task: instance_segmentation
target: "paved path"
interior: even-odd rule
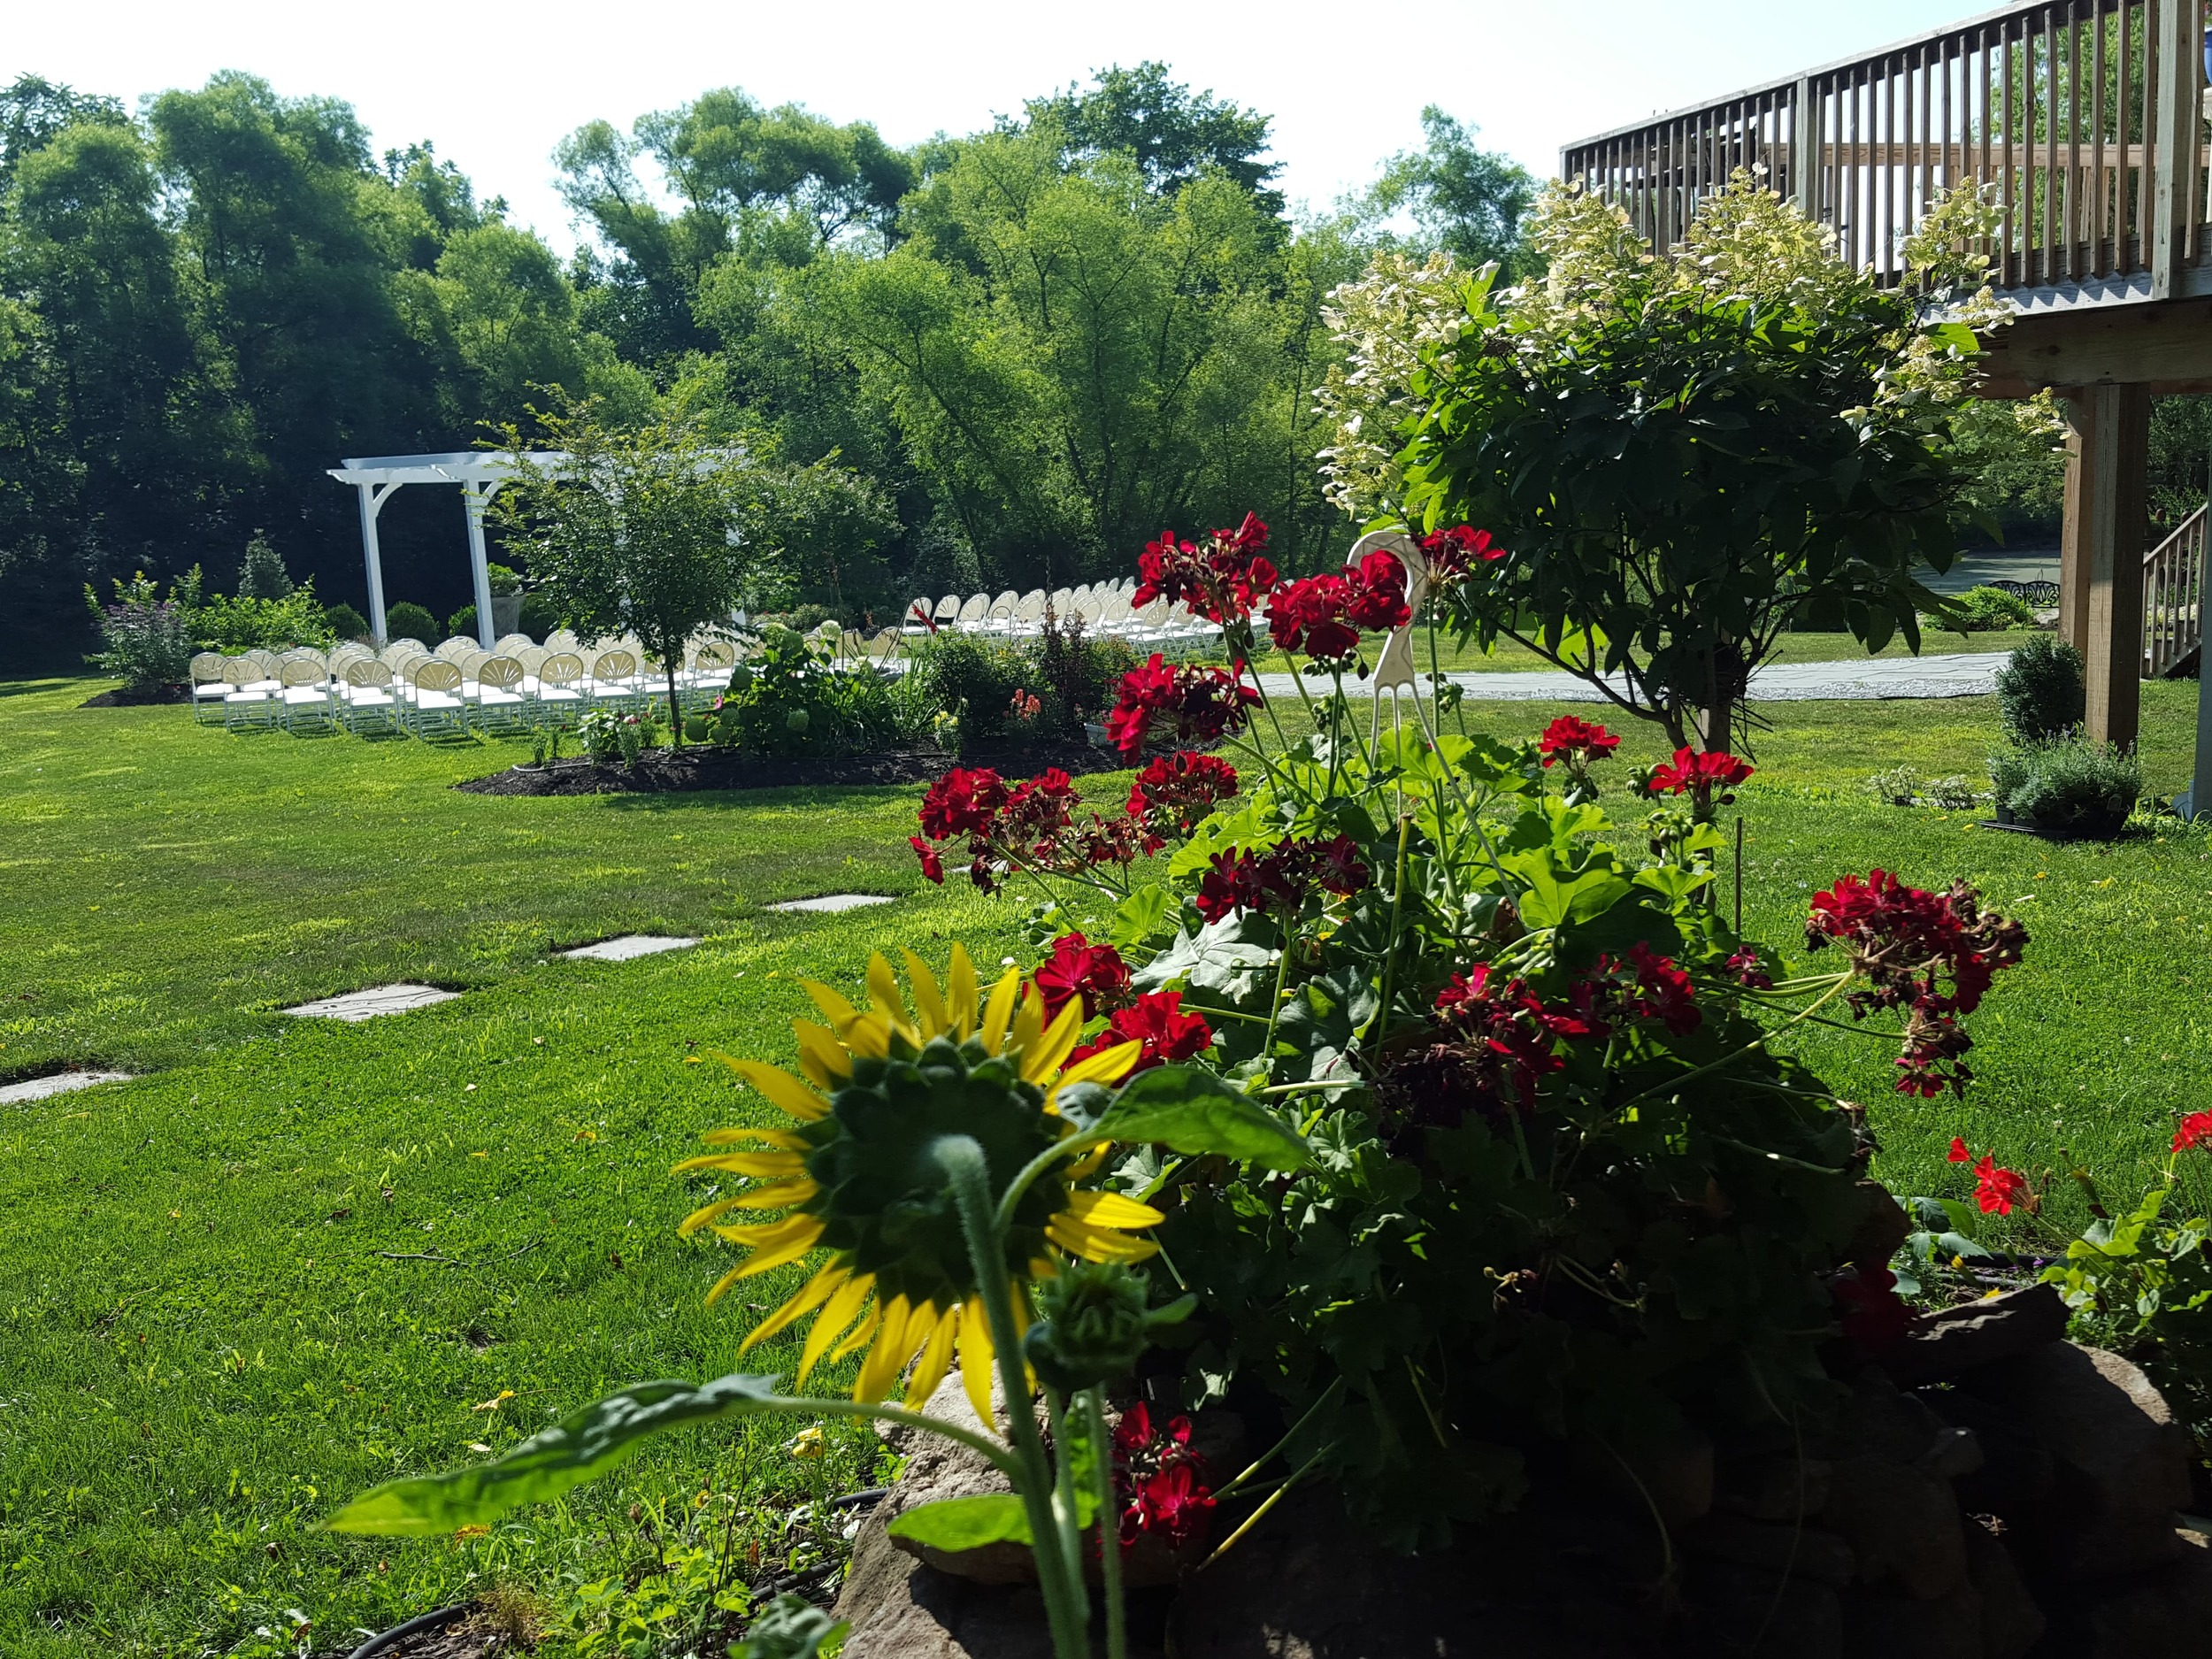
[[[2006,652],[1941,654],[1829,662],[1769,664],[1751,676],[1749,701],[1925,699],[1986,695],[1993,690],[1995,674],[2007,659]],[[1605,702],[1601,693],[1579,679],[1558,670],[1530,672],[1459,672],[1448,675],[1472,701]],[[1297,692],[1289,673],[1263,673],[1258,678],[1270,698],[1296,699]],[[1364,696],[1365,687],[1348,681],[1348,693]],[[1307,680],[1310,690],[1325,687],[1327,681]]]

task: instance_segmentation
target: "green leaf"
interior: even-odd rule
[[[1109,938],[1117,947],[1126,949],[1140,945],[1162,930],[1172,902],[1165,887],[1154,884],[1137,888],[1129,895],[1115,910],[1109,930]]]
[[[1302,1138],[1277,1121],[1254,1101],[1231,1089],[1217,1077],[1197,1067],[1166,1065],[1139,1073],[1124,1087],[1095,1130],[1123,1141],[1163,1144],[1187,1156],[1220,1155],[1280,1171],[1308,1168],[1312,1157]]]
[[[488,1525],[521,1504],[549,1500],[616,1467],[645,1439],[664,1430],[784,1407],[772,1377],[733,1374],[702,1385],[666,1380],[638,1384],[573,1413],[490,1463],[438,1475],[388,1482],[353,1500],[326,1523],[327,1530],[386,1535],[431,1535],[472,1525]]]
[[[1024,1500],[1014,1494],[985,1494],[934,1502],[905,1510],[887,1524],[887,1533],[947,1552],[972,1550],[1001,1542],[1031,1546],[1033,1539]]]
[[[818,1659],[821,1648],[847,1634],[850,1625],[812,1606],[795,1594],[787,1593],[775,1598],[753,1623],[741,1644],[733,1650],[739,1659]]]

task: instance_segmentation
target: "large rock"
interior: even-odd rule
[[[1939,1311],[1911,1324],[1901,1342],[1883,1353],[1877,1363],[1901,1386],[1915,1387],[1957,1378],[1986,1365],[2014,1358],[2063,1340],[2070,1315],[2055,1286],[2039,1285]]]
[[[1796,1523],[1765,1523],[1724,1513],[1712,1515],[1680,1533],[1682,1552],[1693,1560],[1707,1560],[1808,1579],[1838,1589],[1852,1582],[1856,1574],[1857,1562],[1852,1548],[1836,1532]]]
[[[2047,1468],[2032,1467],[2016,1482],[2011,1511],[2000,1510],[2039,1571],[2075,1579],[2095,1579],[2142,1571],[2177,1558],[2173,1514],[2189,1500],[2188,1436],[2148,1379],[2133,1363],[2103,1350],[2060,1342],[1976,1371],[1965,1382],[1973,1394],[2001,1409],[2014,1429],[2048,1459]]]
[[[1842,1609],[1837,1589],[1806,1578],[1740,1566],[1694,1563],[1686,1579],[1686,1617],[1674,1652],[1699,1655],[1725,1655],[1727,1659],[1843,1659]]]
[[[1823,1521],[1849,1545],[1863,1581],[1873,1586],[1893,1586],[1910,1600],[1925,1602],[1953,1595],[1965,1587],[1966,1571],[1961,1516],[1951,1486],[1905,1464],[1874,1456],[1845,1458],[1836,1463]]]
[[[1824,1460],[1781,1455],[1733,1459],[1721,1465],[1717,1473],[1714,1502],[1717,1509],[1766,1522],[1793,1521],[1819,1512],[1826,1506],[1833,1466]]]
[[[1843,1650],[1847,1659],[1892,1659],[1900,1655],[1940,1655],[1940,1659],[1987,1659],[1983,1637],[1983,1611],[1978,1594],[1962,1585],[1952,1594],[1928,1601],[1886,1593],[1863,1591],[1842,1597]]]
[[[1294,1494],[1223,1555],[1185,1581],[1170,1613],[1166,1651],[1176,1659],[1645,1659],[1657,1649],[1624,1609],[1608,1600],[1604,1563],[1563,1556],[1530,1528],[1508,1522],[1465,1535],[1450,1551],[1409,1557],[1380,1551],[1352,1528],[1334,1495],[1317,1489]]]
[[[2071,1659],[2212,1659],[2212,1553],[2201,1533],[2177,1533],[2175,1558],[2159,1568],[2097,1583],[2075,1586],[2052,1609],[2053,1634],[2042,1651],[2061,1653]]]
[[[1982,1648],[1985,1659],[2024,1659],[2045,1633],[2047,1620],[2030,1594],[2015,1561],[2001,1541],[1981,1525],[1970,1520],[1963,1528],[1968,1577],[1982,1604]]]

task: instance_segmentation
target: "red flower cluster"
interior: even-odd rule
[[[1621,741],[1601,724],[1587,722],[1572,716],[1560,716],[1552,722],[1539,738],[1538,748],[1546,769],[1564,759],[1572,770],[1612,755]]]
[[[1219,802],[1235,795],[1239,788],[1238,774],[1231,764],[1215,757],[1186,751],[1153,759],[1139,774],[1132,787],[1125,810],[1142,825],[1145,852],[1157,853],[1169,839],[1187,838]]]
[[[1755,767],[1724,751],[1696,753],[1686,747],[1678,749],[1671,762],[1660,764],[1650,774],[1647,787],[1650,794],[1693,794],[1703,798],[1716,787],[1727,788],[1740,785],[1754,774]]]
[[[1048,1022],[1071,1001],[1080,999],[1084,1019],[1122,1006],[1129,996],[1130,973],[1116,949],[1109,944],[1093,944],[1079,931],[1054,939],[1051,956],[1035,970],[1033,978],[1043,1000]]]
[[[992,892],[1017,862],[1065,873],[1108,864],[1128,864],[1136,856],[1136,826],[1127,818],[1107,821],[1093,811],[1085,824],[1075,818],[1080,802],[1066,772],[1056,768],[1010,788],[993,769],[955,769],[933,783],[920,808],[920,826],[928,839],[909,836],[927,879],[942,884],[943,867],[939,843],[961,836],[967,837],[971,879],[982,891]]]
[[[1972,1164],[1977,1181],[1977,1199],[1979,1209],[1985,1214],[2008,1215],[2017,1204],[2035,1209],[2037,1202],[2029,1182],[2020,1173],[1994,1165],[1993,1150],[1976,1161],[1962,1138],[1955,1138],[1947,1159],[1954,1164]]]
[[[1124,675],[1117,704],[1105,719],[1109,733],[1122,753],[1133,756],[1142,749],[1155,720],[1170,721],[1177,741],[1212,741],[1242,727],[1249,708],[1261,702],[1257,689],[1243,682],[1241,672],[1187,664],[1170,665],[1156,652],[1146,664]]]
[[[2178,1126],[2172,1143],[2172,1150],[2177,1153],[2212,1141],[2212,1111],[2200,1111],[2185,1115]]]
[[[1419,539],[1418,544],[1425,555],[1432,577],[1438,581],[1455,580],[1470,572],[1477,564],[1502,562],[1507,556],[1507,549],[1494,542],[1488,532],[1463,525],[1429,533]]]
[[[1212,923],[1239,909],[1266,910],[1297,903],[1310,884],[1340,896],[1351,896],[1367,885],[1371,872],[1359,856],[1358,845],[1347,835],[1288,841],[1266,852],[1239,851],[1214,855],[1194,901],[1202,918]]]
[[[1377,549],[1340,572],[1326,572],[1280,585],[1271,597],[1268,613],[1270,633],[1277,646],[1286,653],[1302,649],[1319,662],[1343,662],[1356,652],[1360,630],[1389,631],[1403,626],[1410,619],[1403,562],[1387,549]]]
[[[1141,993],[1133,1003],[1113,1011],[1105,1031],[1091,1041],[1075,1048],[1069,1056],[1071,1064],[1101,1051],[1133,1041],[1144,1046],[1131,1075],[1163,1064],[1190,1059],[1211,1047],[1215,1037],[1203,1016],[1181,1010],[1179,991]]]
[[[1139,559],[1140,584],[1132,595],[1132,605],[1141,608],[1162,598],[1184,603],[1191,614],[1226,626],[1242,623],[1279,580],[1278,569],[1263,555],[1268,541],[1268,527],[1248,512],[1237,530],[1214,530],[1199,544],[1179,541],[1172,531],[1164,531],[1156,541],[1148,543]]]
[[[1145,1532],[1160,1536],[1170,1547],[1181,1547],[1202,1536],[1215,1501],[1205,1482],[1205,1461],[1190,1448],[1191,1425],[1187,1417],[1178,1416],[1156,1429],[1146,1405],[1141,1402],[1130,1407],[1113,1432],[1113,1479],[1117,1502],[1120,1507],[1118,1537],[1125,1552]]]
[[[1819,949],[1832,941],[1843,942],[1869,986],[1847,998],[1855,1018],[1876,1010],[1901,1007],[1908,1010],[1898,1092],[1932,1098],[1947,1087],[1961,1093],[1973,1074],[1962,1057],[1973,1046],[1955,1019],[1976,1010],[1998,971],[2018,964],[2028,939],[2019,923],[1979,911],[1975,890],[1961,880],[1941,895],[1904,886],[1893,875],[1877,868],[1865,879],[1847,875],[1812,900],[1807,935],[1808,949]]]

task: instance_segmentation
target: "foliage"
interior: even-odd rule
[[[705,630],[727,628],[733,613],[772,575],[771,553],[759,538],[769,491],[745,448],[711,441],[697,419],[669,414],[638,427],[611,424],[596,403],[586,399],[539,415],[548,442],[567,458],[555,465],[530,460],[518,428],[507,427],[507,448],[518,456],[510,481],[490,509],[563,617],[585,641],[634,634],[664,667],[670,720],[680,735],[682,713],[676,680],[690,642]]]
[[[579,740],[588,757],[596,764],[637,765],[645,749],[654,746],[658,733],[651,714],[618,714],[609,709],[594,709],[583,715],[579,722]]]
[[[1947,600],[1922,614],[1923,626],[1963,634],[1993,632],[2033,626],[2035,611],[2024,597],[1992,586],[1978,585]]]
[[[88,586],[84,595],[99,626],[102,650],[87,660],[106,672],[124,679],[126,691],[141,694],[186,682],[196,647],[191,630],[199,599],[200,576],[196,568],[180,582],[172,584],[165,597],[157,597],[157,585],[140,571],[127,582],[115,581],[113,603],[103,606]]]
[[[365,640],[370,633],[368,621],[349,604],[339,603],[325,607],[325,622],[335,641]]]
[[[1260,160],[1270,146],[1270,118],[1176,83],[1164,63],[1148,60],[1129,70],[1116,66],[1098,73],[1091,88],[1071,87],[1048,98],[1030,100],[1025,108],[1032,126],[1058,136],[1068,161],[1079,164],[1114,155],[1134,162],[1149,188],[1163,197],[1210,173],[1225,178],[1248,192],[1269,215],[1280,215],[1285,204],[1280,195],[1268,188],[1281,165]]]
[[[488,563],[487,567],[488,581],[493,597],[511,596],[521,592],[521,577],[511,566],[494,561]]]
[[[699,740],[740,748],[749,753],[780,757],[833,757],[879,751],[917,735],[888,677],[872,666],[839,670],[828,647],[787,628],[771,625],[760,631],[758,649],[735,664],[727,690],[707,715],[694,718],[691,734]]]
[[[2092,744],[2073,734],[2036,742],[2016,744],[1991,758],[1990,768],[1996,805],[2025,824],[2048,833],[2112,835],[2124,825],[2142,792],[2142,771],[2138,755],[2112,744]]]
[[[1978,803],[1981,794],[1972,780],[1962,774],[1927,775],[1910,763],[1901,763],[1873,774],[1863,781],[1866,792],[1887,804],[1908,807],[1924,804],[1952,810],[1968,810]]]
[[[428,645],[437,642],[440,632],[437,621],[428,610],[411,602],[401,602],[387,607],[387,626],[388,637],[393,639],[411,638]]]
[[[1418,263],[1402,252],[1386,250],[1375,253],[1361,278],[1332,289],[1322,314],[1342,355],[1327,365],[1317,400],[1328,441],[1318,453],[1325,496],[1333,506],[1359,522],[1402,515],[1404,479],[1397,462],[1398,426],[1413,413],[1412,381],[1428,353],[1454,344],[1466,317],[1460,293],[1463,274],[1449,255],[1434,251]]]
[[[944,631],[916,650],[910,672],[920,676],[933,700],[958,721],[960,746],[964,749],[997,741],[1005,734],[1014,696],[1033,684],[1037,678],[1033,662],[1020,650],[972,635]]]
[[[273,602],[285,600],[295,589],[280,555],[258,530],[247,544],[239,576],[238,596],[242,599]]]
[[[2078,648],[2053,635],[2039,634],[2020,644],[1996,674],[1995,687],[2000,717],[2007,735],[2016,743],[2032,743],[2061,738],[2079,730],[2085,710],[2085,666]]]
[[[1486,277],[1464,284],[1462,338],[1434,348],[1412,382],[1417,411],[1403,426],[1409,503],[1426,528],[1479,523],[1510,551],[1448,595],[1453,629],[1480,643],[1510,637],[1600,686],[1617,709],[1659,723],[1673,741],[1726,748],[1748,677],[1792,626],[1845,627],[1875,650],[1897,632],[1916,643],[1916,612],[1932,604],[1914,568],[1949,566],[1962,472],[1947,441],[1949,410],[1978,348],[1970,327],[1924,315],[1914,296],[1842,265],[1827,234],[1743,173],[1701,203],[1676,258],[1647,253],[1619,211],[1591,195],[1555,187],[1540,202],[1531,240],[1548,267],[1543,280],[1502,290]]]
[[[1037,635],[1022,648],[1031,667],[1025,688],[1043,701],[1040,723],[1046,733],[1073,736],[1086,722],[1102,719],[1125,675],[1136,663],[1136,653],[1125,641],[1110,636],[1088,637],[1079,617],[1064,620],[1048,616]]]
[[[280,600],[211,595],[194,610],[188,621],[195,637],[204,648],[231,652],[253,649],[282,649],[303,646],[327,647],[334,636],[324,606],[317,600],[311,578],[302,581]]]
[[[1417,227],[1416,248],[1443,252],[1471,271],[1495,262],[1509,280],[1525,275],[1529,252],[1522,238],[1523,224],[1536,199],[1537,185],[1531,174],[1504,154],[1483,151],[1475,145],[1473,131],[1434,104],[1421,110],[1422,149],[1401,152],[1385,161],[1380,175],[1359,204],[1364,214],[1381,220],[1405,212]]]

